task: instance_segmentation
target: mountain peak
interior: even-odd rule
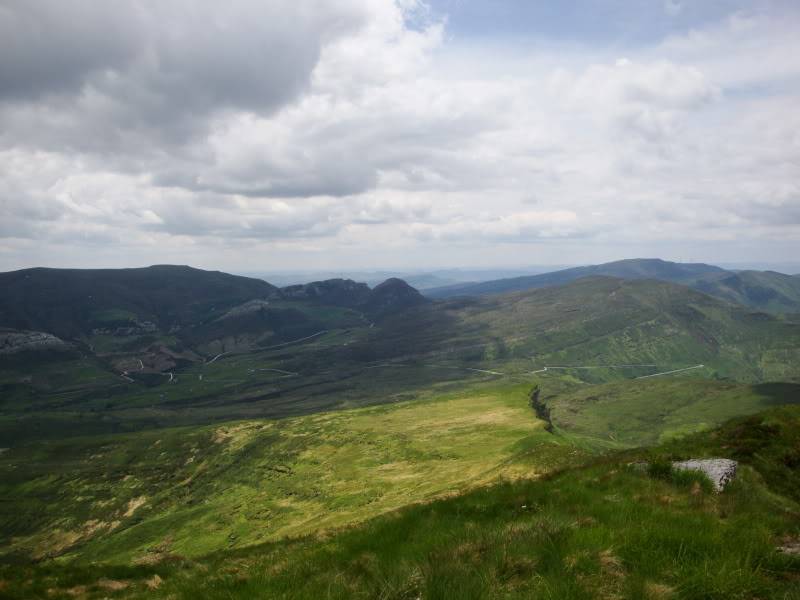
[[[389,278],[377,286],[371,291],[370,298],[367,303],[368,310],[379,313],[407,308],[428,302],[418,291],[403,280],[398,278]]]

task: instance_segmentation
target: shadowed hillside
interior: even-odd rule
[[[43,331],[67,338],[74,338],[98,329],[125,327],[156,328],[165,331],[192,323],[251,299],[268,297],[277,293],[277,288],[261,280],[196,269],[185,266],[160,265],[145,268],[92,270],[35,268],[0,274],[0,324],[17,329]]]
[[[741,271],[726,277],[699,281],[694,285],[695,289],[732,302],[768,311],[780,313],[800,313],[800,278],[769,271]]]

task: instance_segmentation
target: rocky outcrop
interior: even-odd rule
[[[219,320],[238,318],[248,316],[262,311],[269,308],[269,301],[265,300],[256,299],[237,306],[231,309],[221,317]]]
[[[9,355],[32,351],[68,351],[72,349],[72,346],[55,336],[48,333],[30,331],[0,330],[0,355]]]
[[[130,325],[110,328],[94,328],[91,335],[111,335],[119,337],[153,334],[158,332],[158,328],[156,324],[151,321],[146,321],[131,320]]]
[[[378,316],[429,302],[414,288],[401,279],[391,278],[371,289],[365,284],[346,279],[334,279],[284,287],[279,291],[285,300],[308,300],[330,305],[352,308],[370,314]]]
[[[320,281],[284,287],[280,291],[284,298],[298,300],[314,300],[326,304],[347,307],[357,307],[367,302],[370,296],[370,289],[366,284],[347,279],[332,279],[330,280]]]
[[[705,474],[709,479],[717,492],[722,491],[728,483],[735,478],[738,462],[728,459],[715,458],[713,459],[694,459],[683,461],[673,462],[672,466],[674,470],[694,471],[699,471]]]

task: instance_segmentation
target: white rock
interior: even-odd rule
[[[735,478],[738,463],[735,460],[716,458],[714,459],[694,459],[672,463],[673,469],[691,471],[699,471],[705,474],[711,481],[716,491],[721,492],[729,482]]]

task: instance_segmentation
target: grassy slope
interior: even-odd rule
[[[774,384],[748,385],[699,379],[694,377],[676,376],[671,378],[656,378],[586,387],[544,399],[555,425],[568,433],[613,441],[623,445],[646,445],[714,427],[731,418],[760,411],[775,405],[800,402],[800,384]]]
[[[737,480],[718,496],[701,477],[688,474],[659,479],[627,464],[642,457],[642,451],[605,459],[585,467],[569,469],[540,481],[520,481],[495,485],[457,497],[406,508],[329,536],[305,538],[215,554],[196,561],[177,560],[142,567],[58,567],[5,569],[9,598],[80,595],[92,597],[239,598],[564,598],[800,599],[800,558],[780,553],[776,547],[800,541],[800,478],[796,467],[800,462],[800,408],[780,408],[731,422],[712,434],[706,433],[644,452],[644,458],[684,458],[690,456],[733,456],[741,461]]]
[[[604,264],[572,268],[535,275],[507,278],[481,282],[447,286],[427,290],[427,294],[434,298],[444,298],[458,296],[477,296],[527,290],[562,285],[586,277],[604,276],[628,279],[653,279],[684,284],[689,284],[701,278],[724,276],[727,272],[721,268],[705,264],[675,263],[658,259],[628,259]]]
[[[718,298],[756,309],[780,313],[800,313],[800,281],[797,277],[770,271],[728,271],[708,265],[672,263],[654,259],[634,259],[586,267],[573,268],[549,273],[474,283],[459,284],[425,290],[431,298],[447,298],[459,296],[482,296],[558,286],[586,277],[607,276],[628,279],[650,279],[682,284]]]
[[[249,421],[187,429],[163,429],[123,435],[66,439],[18,446],[0,456],[0,494],[5,500],[0,528],[12,553],[37,557],[71,555],[82,560],[129,561],[147,556],[147,548],[190,556],[351,523],[409,504],[486,483],[501,477],[529,476],[582,460],[597,450],[652,442],[712,426],[732,416],[754,412],[777,403],[800,400],[796,385],[752,386],[679,377],[587,386],[542,379],[540,385],[560,435],[547,434],[527,403],[531,383],[502,387],[476,387],[470,391],[436,396],[427,400],[271,421]]]
[[[741,271],[726,277],[712,278],[700,281],[696,284],[696,288],[713,296],[744,305],[750,306],[763,310],[779,313],[795,313],[800,312],[800,278],[770,271]]]
[[[703,363],[719,375],[742,381],[784,380],[800,376],[800,326],[722,302],[680,286],[650,281],[624,281],[607,278],[580,280],[568,286],[474,300],[452,310],[452,318],[487,341],[495,340],[498,354],[508,359],[525,358],[526,370],[555,365],[655,364],[659,367],[613,372],[627,377]],[[601,372],[593,376],[597,382],[611,379],[615,374]]]
[[[176,555],[196,557],[211,551],[232,551],[265,540],[363,520],[407,504],[483,484],[497,476],[541,472],[585,458],[586,449],[612,445],[606,435],[615,412],[618,445],[652,440],[657,433],[690,430],[699,416],[710,425],[740,411],[753,411],[770,402],[770,396],[752,388],[703,383],[705,403],[689,383],[670,392],[670,403],[635,403],[621,383],[611,404],[598,401],[593,417],[560,439],[544,432],[526,404],[526,385],[510,386],[521,374],[544,366],[657,362],[660,368],[676,368],[703,361],[709,373],[750,381],[798,377],[798,326],[720,303],[710,298],[669,284],[598,279],[578,282],[566,288],[422,308],[376,327],[334,330],[301,346],[231,356],[178,373],[177,382],[160,386],[125,385],[120,393],[103,395],[101,385],[87,395],[64,388],[86,381],[70,370],[49,374],[34,396],[23,384],[3,398],[7,432],[14,434],[21,413],[43,415],[57,439],[83,425],[142,428],[286,414],[421,397],[431,400],[273,422],[259,421],[184,429],[26,444],[19,437],[0,458],[3,535],[13,537],[9,551],[42,556],[71,551],[76,558],[118,561],[163,559]],[[546,395],[572,393],[573,403],[604,393],[586,386],[652,372],[651,367],[539,373]],[[669,389],[666,379],[633,383],[644,397],[657,399]],[[636,495],[642,482],[634,478],[616,482]],[[464,368],[499,369],[506,375],[477,374]],[[510,382],[505,388],[490,390],[483,379]],[[299,376],[284,378],[270,368],[298,372]],[[616,536],[617,521],[609,523],[607,536]],[[722,530],[711,528],[708,535],[718,541]],[[75,570],[94,582],[93,571]],[[419,547],[433,552],[430,539]],[[443,394],[452,385],[462,391]]]
[[[526,386],[447,396],[430,401],[324,414],[277,421],[251,421],[187,430],[164,430],[33,444],[17,447],[0,456],[0,497],[4,498],[1,529],[8,550],[37,557],[54,556],[71,551],[83,560],[126,561],[147,556],[147,548],[163,545],[163,551],[190,556],[357,521],[412,503],[505,477],[543,472],[578,459],[582,452],[545,432],[527,404]]]

